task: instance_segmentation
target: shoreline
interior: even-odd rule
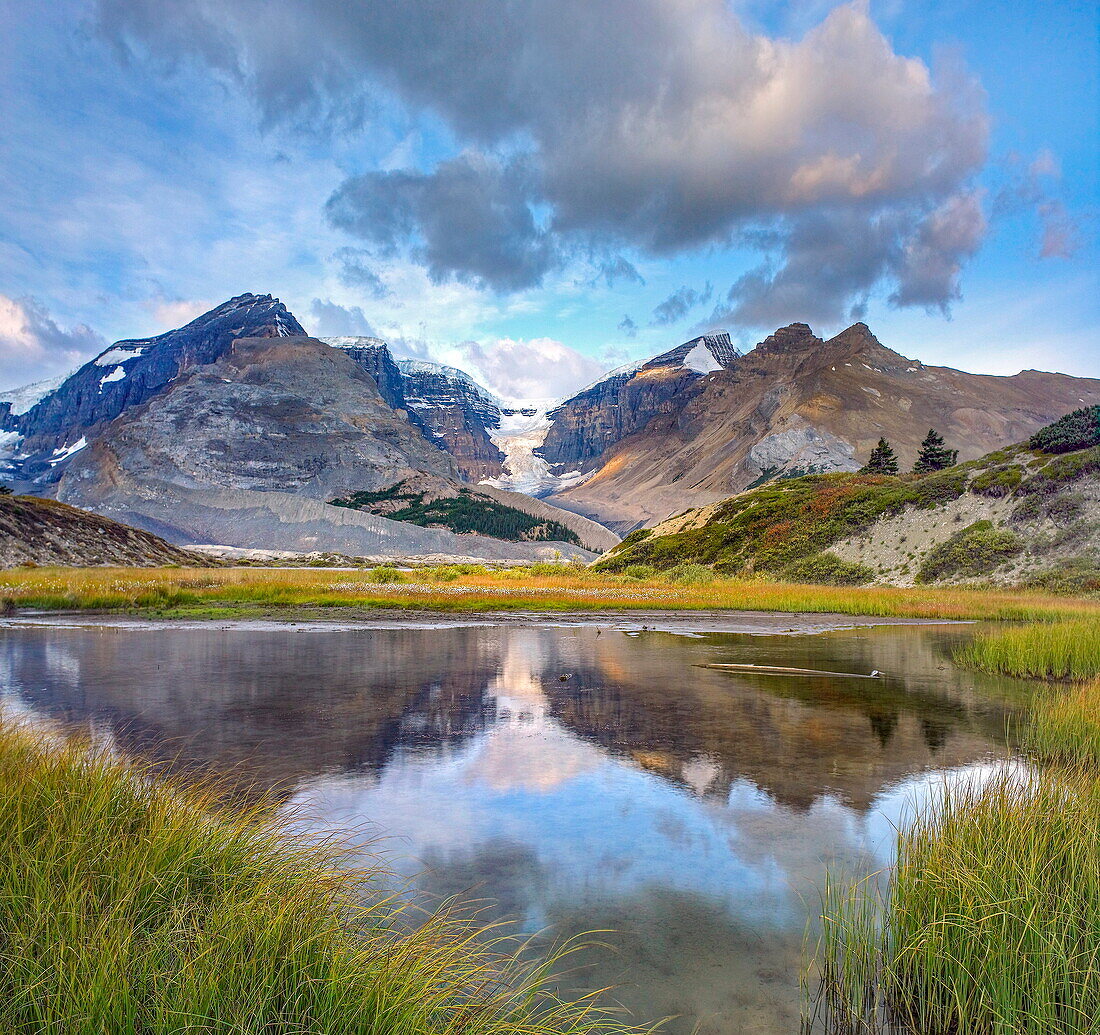
[[[974,624],[974,620],[914,618],[821,612],[743,611],[654,611],[643,614],[630,610],[609,610],[601,612],[514,611],[454,613],[445,616],[430,610],[396,609],[367,613],[351,618],[333,616],[303,609],[278,616],[251,617],[206,615],[201,617],[121,614],[116,612],[62,611],[35,611],[0,619],[0,629],[49,627],[138,631],[210,629],[212,625],[226,631],[316,631],[343,632],[402,629],[446,629],[480,627],[594,628],[625,633],[666,632],[685,634],[814,635],[829,632],[888,626],[937,626]]]

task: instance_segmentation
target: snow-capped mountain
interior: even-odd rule
[[[21,481],[37,484],[49,483],[59,478],[67,460],[97,435],[99,429],[129,409],[142,404],[165,389],[185,369],[210,363],[223,355],[235,339],[249,337],[284,337],[305,335],[304,329],[276,297],[243,293],[182,327],[151,338],[118,341],[19,413],[14,405],[0,411],[0,430],[8,433],[10,451],[18,448],[15,475]],[[29,387],[13,394],[29,396]]]

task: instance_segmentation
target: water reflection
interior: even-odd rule
[[[680,1014],[671,1031],[786,1032],[797,1030],[797,965],[807,908],[828,862],[868,873],[889,860],[896,823],[939,774],[981,766],[1001,751],[1008,707],[1002,685],[954,669],[948,657],[966,628],[879,628],[802,637],[601,633],[594,627],[482,627],[322,630],[8,628],[0,632],[0,677],[9,694],[38,713],[108,727],[128,749],[234,774],[242,786],[278,787],[321,825],[339,827],[366,841],[383,833],[392,864],[427,896],[463,894],[494,900],[497,914],[516,918],[525,931],[550,926],[557,936],[606,927],[618,951],[571,980],[574,988],[622,983],[615,996],[642,1017]],[[882,680],[721,673],[698,665],[731,661],[857,672],[882,670]]]

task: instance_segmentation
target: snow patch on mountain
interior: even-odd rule
[[[102,392],[104,385],[110,383],[121,381],[126,378],[126,371],[124,367],[119,365],[101,379],[99,383],[99,391]]]
[[[11,404],[10,413],[14,416],[22,415],[27,412],[40,401],[58,389],[70,376],[71,376],[71,372],[52,378],[40,381],[0,393],[0,403],[7,402]]]
[[[538,400],[500,400],[500,426],[489,431],[491,440],[504,455],[502,476],[481,482],[495,487],[536,497],[540,497],[578,483],[588,476],[577,471],[555,476],[547,461],[534,452],[543,444],[552,422],[547,413],[558,405],[558,400],[542,399]]]
[[[683,366],[693,371],[704,375],[723,369],[722,365],[715,356],[705,341],[701,341],[685,355],[682,361]]]
[[[95,365],[103,367],[121,364],[139,357],[145,352],[149,345],[122,347],[114,346],[103,353],[94,360]]]

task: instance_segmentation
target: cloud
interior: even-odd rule
[[[600,377],[605,372],[605,365],[553,339],[543,338],[524,340],[502,338],[482,343],[470,341],[456,347],[460,360],[458,364],[501,397],[516,399],[539,398],[564,398]]]
[[[314,298],[309,309],[312,327],[308,329],[311,334],[320,337],[353,336],[377,336],[374,329],[360,306],[344,306],[326,299]]]
[[[298,0],[278,5],[249,0],[101,0],[100,30],[128,55],[152,54],[161,63],[194,59],[249,91],[264,124],[358,126],[367,112],[400,105],[406,119],[443,127],[461,151],[431,166],[365,172],[344,182],[328,202],[331,223],[383,253],[402,254],[423,265],[437,284],[450,279],[508,292],[530,287],[574,255],[629,247],[644,255],[667,256],[779,233],[782,249],[771,302],[805,293],[843,309],[850,280],[887,280],[938,264],[949,271],[965,256],[948,233],[948,254],[930,255],[945,235],[931,231],[936,214],[967,203],[972,179],[985,163],[988,126],[982,90],[965,71],[898,55],[870,18],[866,0],[840,5],[797,40],[749,31],[726,0],[519,0],[493,9],[491,31],[479,0],[408,0],[398,4]],[[867,257],[887,225],[897,249],[919,251],[908,264],[885,261],[858,277],[804,263],[800,249],[819,220],[856,227]],[[952,277],[921,275],[921,287],[893,282],[896,304],[947,305],[958,289]],[[309,38],[311,61],[287,52]]]
[[[103,337],[82,323],[67,330],[62,329],[39,302],[29,297],[16,299],[0,294],[0,385],[18,387],[31,381],[66,372],[82,364],[108,344]]]
[[[652,318],[650,322],[650,326],[662,326],[677,322],[698,305],[704,305],[710,301],[713,293],[713,286],[708,281],[702,293],[684,285],[675,291],[654,308]]]
[[[1033,212],[1038,219],[1040,234],[1038,252],[1039,258],[1070,258],[1080,247],[1083,237],[1079,221],[1073,217],[1056,194],[1061,178],[1061,168],[1056,156],[1047,149],[1042,149],[1029,162],[1016,152],[1009,155],[1003,163],[1007,180],[993,198],[993,218],[1015,215],[1021,212]]]
[[[620,281],[645,285],[645,280],[634,265],[620,255],[616,255],[599,263],[595,275],[587,282],[589,286],[595,286],[601,279],[608,288],[612,288]]]
[[[332,258],[340,264],[339,279],[345,286],[363,289],[375,299],[384,298],[391,293],[377,272],[367,264],[372,258],[369,252],[351,247],[337,249]]]
[[[515,290],[540,284],[544,275],[561,262],[552,237],[536,224],[532,208],[535,198],[525,165],[516,161],[504,163],[470,152],[440,164],[430,175],[408,170],[371,172],[348,180],[330,198],[325,208],[333,225],[375,246],[386,256],[407,250],[425,267],[434,283],[454,279],[501,291]]]
[[[616,328],[628,337],[635,337],[637,333],[637,324],[629,315],[625,315]]]

